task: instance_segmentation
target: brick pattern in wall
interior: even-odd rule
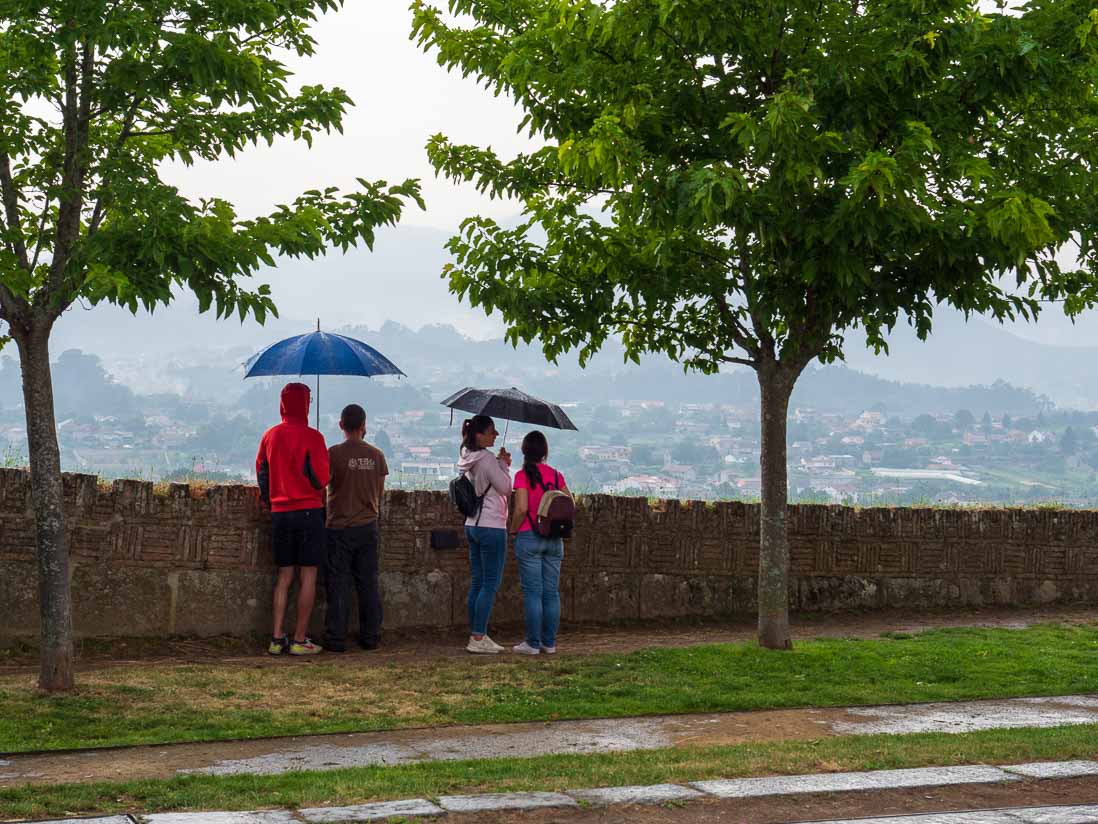
[[[1098,511],[855,508],[805,505],[791,507],[792,604],[800,610],[860,607],[1098,602]],[[104,484],[92,475],[65,475],[65,497],[71,541],[78,633],[99,635],[124,622],[135,632],[221,632],[264,627],[272,573],[267,515],[254,486],[216,486],[200,489],[178,484],[156,489],[151,483],[125,480]],[[758,550],[758,506],[734,502],[663,501],[595,495],[582,498],[574,540],[568,541],[562,584],[564,618],[575,621],[719,615],[753,610]],[[464,621],[467,562],[460,518],[443,493],[390,491],[384,503],[382,568],[389,625],[461,625]],[[0,605],[9,602],[21,617],[8,632],[29,632],[35,625],[33,572],[34,548],[29,476],[21,470],[0,469]],[[511,621],[519,618],[517,576],[510,558],[496,615]],[[457,550],[432,550],[431,530],[457,530],[462,542]]]

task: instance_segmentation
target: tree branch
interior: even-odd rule
[[[133,130],[136,120],[136,115],[145,98],[140,95],[135,95],[124,119],[123,126],[116,141],[114,148],[119,148],[131,137],[135,136]],[[101,192],[97,198],[88,226],[87,235],[89,239],[96,233],[105,215],[106,201],[105,192]]]
[[[64,154],[62,188],[53,258],[46,288],[39,292],[38,301],[56,319],[72,300],[62,297],[65,273],[79,235],[85,195],[84,184],[87,165],[87,150],[91,117],[91,106],[94,89],[94,45],[85,39],[82,45],[79,70],[76,64],[75,47],[67,56],[65,68],[65,104],[63,115]]]
[[[33,272],[37,267],[41,251],[43,249],[45,232],[45,226],[50,210],[51,202],[48,196],[44,196],[45,200],[40,218],[36,235],[35,247],[28,271]]]
[[[22,331],[22,318],[26,305],[25,301],[18,298],[11,291],[7,285],[0,279],[0,318],[7,322],[10,328],[14,329],[17,321],[20,321],[20,331]]]
[[[727,296],[716,293],[712,297],[717,304],[719,312],[729,327],[730,334],[739,346],[754,357],[758,357],[759,351],[758,341],[754,340],[734,312],[728,302]]]
[[[27,252],[19,211],[19,193],[12,177],[10,159],[6,151],[0,150],[0,193],[2,197],[7,228],[13,237],[10,242],[12,250],[22,268],[29,270]]]

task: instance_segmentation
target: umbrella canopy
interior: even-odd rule
[[[381,353],[364,342],[346,336],[318,331],[285,339],[269,346],[249,359],[245,364],[245,378],[263,376],[288,375],[349,375],[354,376],[405,375],[400,369]]]
[[[479,389],[467,387],[440,402],[445,406],[474,414],[482,414],[506,420],[526,423],[558,429],[578,430],[559,406],[529,395],[513,387],[509,389]]]
[[[320,397],[320,375],[339,375],[371,377],[381,375],[405,376],[403,372],[385,356],[364,342],[346,336],[319,331],[319,320],[317,331],[284,339],[269,346],[250,358],[244,365],[245,371],[244,378],[283,375],[317,375],[316,404],[316,425],[319,430]]]

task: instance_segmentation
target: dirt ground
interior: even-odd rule
[[[794,638],[805,639],[820,637],[877,637],[886,632],[916,632],[939,627],[970,626],[1019,628],[1042,622],[1077,624],[1098,622],[1098,608],[1045,608],[1023,609],[988,608],[982,609],[937,611],[913,610],[803,614],[792,617]],[[266,640],[220,636],[211,638],[162,639],[156,638],[92,639],[77,642],[77,670],[86,670],[117,666],[210,663],[283,666],[288,662],[262,654]],[[751,640],[755,637],[755,622],[750,617],[727,621],[696,623],[642,622],[610,626],[563,626],[559,646],[561,655],[590,655],[632,651],[643,648],[672,647]],[[387,661],[430,660],[468,656],[463,647],[467,636],[461,631],[426,630],[387,630],[380,650],[364,652],[354,648],[346,654],[325,654],[316,660],[361,664],[365,659]],[[37,652],[32,646],[22,644],[0,648],[0,675],[34,671],[37,667]],[[492,627],[492,635],[502,644],[518,643],[522,635],[520,626]],[[508,657],[481,656],[483,663]]]
[[[1028,780],[1010,783],[896,790],[722,800],[709,799],[664,806],[631,805],[589,809],[548,809],[522,813],[449,814],[444,820],[449,824],[672,824],[777,824],[925,813],[1018,807],[1077,805],[1098,803],[1098,778],[1052,780]]]

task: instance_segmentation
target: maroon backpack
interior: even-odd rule
[[[575,513],[575,504],[573,498],[566,492],[560,489],[561,481],[559,472],[555,471],[555,485],[547,486],[541,478],[539,470],[539,483],[544,490],[536,514],[528,511],[527,516],[534,533],[545,538],[565,538],[570,537],[574,527]]]

